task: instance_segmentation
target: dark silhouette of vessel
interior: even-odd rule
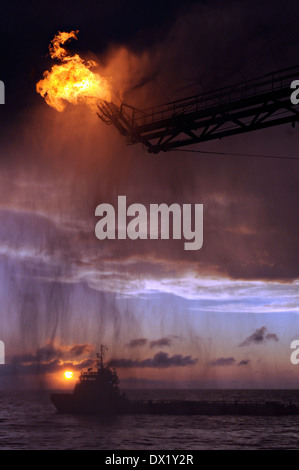
[[[53,393],[50,398],[59,413],[69,413],[76,414],[109,416],[125,414],[182,415],[235,415],[268,416],[299,415],[299,409],[296,405],[291,403],[287,404],[277,401],[254,402],[244,401],[216,401],[158,400],[154,401],[150,400],[145,400],[133,401],[128,399],[125,394],[119,388],[119,382],[116,371],[104,365],[103,360],[105,347],[101,345],[100,352],[97,356],[97,370],[89,369],[81,374],[78,382],[75,386],[73,393]]]

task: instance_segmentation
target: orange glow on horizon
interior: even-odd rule
[[[77,39],[78,30],[69,32],[59,32],[53,39],[49,48],[51,59],[57,59],[62,63],[53,65],[50,71],[45,71],[43,75],[45,77],[36,84],[36,91],[44,97],[47,104],[60,112],[64,111],[66,101],[73,104],[86,104],[95,109],[98,101],[101,99],[111,101],[111,88],[109,80],[101,76],[97,73],[92,72],[91,68],[98,66],[96,62],[91,60],[85,61],[77,54],[70,56],[62,46],[70,39]]]

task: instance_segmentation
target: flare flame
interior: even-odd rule
[[[67,101],[73,104],[84,103],[95,109],[98,101],[103,99],[111,102],[111,86],[109,80],[95,73],[90,69],[98,65],[96,62],[91,60],[85,61],[77,54],[70,56],[63,46],[70,39],[77,39],[77,35],[79,31],[72,31],[70,32],[60,32],[56,35],[49,46],[50,55],[52,59],[57,59],[62,63],[53,65],[50,71],[45,71],[43,75],[44,78],[36,84],[36,91],[44,97],[47,104],[61,113],[64,109]]]

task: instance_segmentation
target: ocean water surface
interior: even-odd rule
[[[90,449],[113,450],[165,450],[278,449],[299,449],[299,416],[282,416],[278,417],[266,416],[170,416],[141,415],[121,416],[109,420],[98,417],[69,415],[58,414],[50,401],[50,391],[1,391],[0,432],[0,450],[33,450],[64,449],[85,450]],[[299,390],[221,390],[157,391],[149,390],[147,391],[128,391],[128,396],[133,399],[176,399],[199,400],[279,400],[299,404]]]

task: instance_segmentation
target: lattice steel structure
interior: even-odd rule
[[[147,147],[148,152],[155,153],[223,137],[266,128],[287,123],[294,125],[299,119],[299,106],[293,105],[290,99],[292,91],[290,87],[292,81],[299,78],[299,66],[274,72],[258,78],[240,83],[211,92],[200,94],[146,109],[140,110],[123,103],[118,107],[113,103],[102,100],[99,104],[98,117],[107,124],[113,124],[126,139],[127,144],[133,144],[140,143]]]

